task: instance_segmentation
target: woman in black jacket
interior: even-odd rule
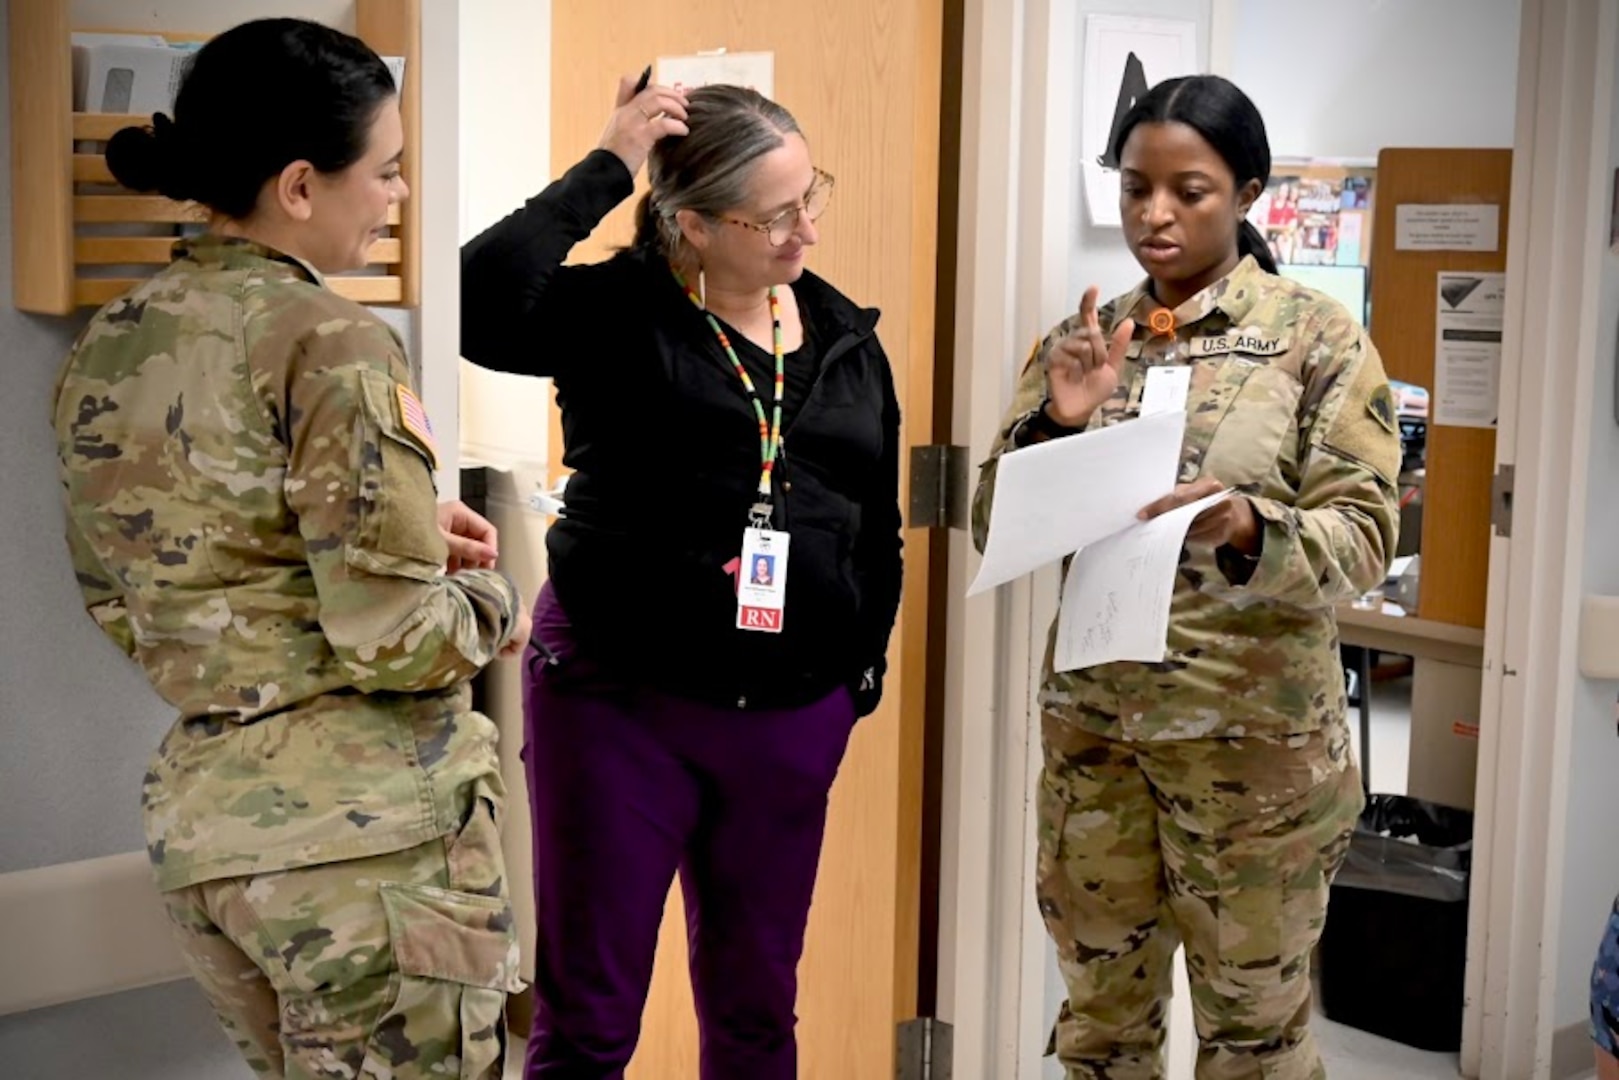
[[[684,92],[623,82],[601,146],[522,208],[466,245],[462,252],[463,356],[491,369],[556,379],[571,477],[563,515],[547,534],[551,578],[535,608],[536,652],[526,690],[527,765],[535,828],[539,1010],[527,1058],[529,1077],[621,1077],[637,1039],[666,892],[678,869],[685,894],[705,1080],[795,1077],[795,982],[831,786],[856,718],[876,708],[900,592],[899,411],[888,362],[874,333],[878,313],[858,307],[802,265],[833,189],[787,110],[749,90],[715,86]],[[643,162],[651,184],[633,247],[598,265],[562,266],[571,249],[628,195]]]

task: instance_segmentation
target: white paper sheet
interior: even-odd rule
[[[767,51],[731,53],[724,48],[690,55],[657,57],[653,82],[659,85],[676,86],[689,90],[712,84],[727,84],[751,88],[767,98],[773,96],[774,52]]]
[[[1499,228],[1500,206],[1488,204],[1401,204],[1396,206],[1396,250],[1494,252],[1499,250]]]
[[[1170,411],[1016,450],[1000,457],[988,539],[980,569],[968,595],[976,595],[1055,562],[1088,545],[1138,523],[1136,514],[1146,505],[1174,490],[1186,424],[1185,411]]]
[[[1061,600],[1053,670],[1063,672],[1119,661],[1160,662],[1166,656],[1168,623],[1180,553],[1192,521],[1207,508],[1229,496],[1229,491],[1210,496],[1098,541],[1078,553],[1070,565]]]
[[[1091,226],[1118,228],[1122,226],[1122,216],[1120,208],[1120,198],[1122,183],[1119,171],[1106,168],[1094,161],[1083,161],[1082,166],[1082,180],[1086,206]]]
[[[1437,286],[1435,385],[1431,411],[1433,425],[1485,428],[1495,427],[1499,410],[1499,384],[1504,318],[1505,274],[1500,272],[1439,272]]]

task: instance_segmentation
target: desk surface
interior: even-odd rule
[[[1484,632],[1480,629],[1378,611],[1355,608],[1348,603],[1337,607],[1337,619],[1344,644],[1373,648],[1388,652],[1479,666],[1482,662]]]

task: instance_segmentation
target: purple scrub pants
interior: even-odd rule
[[[829,793],[855,721],[854,705],[844,689],[804,708],[748,711],[716,707],[593,676],[588,659],[576,656],[568,621],[548,584],[536,604],[534,636],[563,660],[555,667],[535,661],[525,684],[526,766],[532,811],[538,934],[535,1020],[525,1065],[528,1080],[618,1080],[636,1048],[666,896],[678,870],[688,921],[690,971],[701,1035],[702,1080],[791,1080],[797,1075],[795,1025],[796,976],[821,848]]]

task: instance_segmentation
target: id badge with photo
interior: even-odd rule
[[[783,628],[790,536],[784,532],[750,527],[744,533],[741,561],[738,573],[738,602],[737,629],[779,634]]]

